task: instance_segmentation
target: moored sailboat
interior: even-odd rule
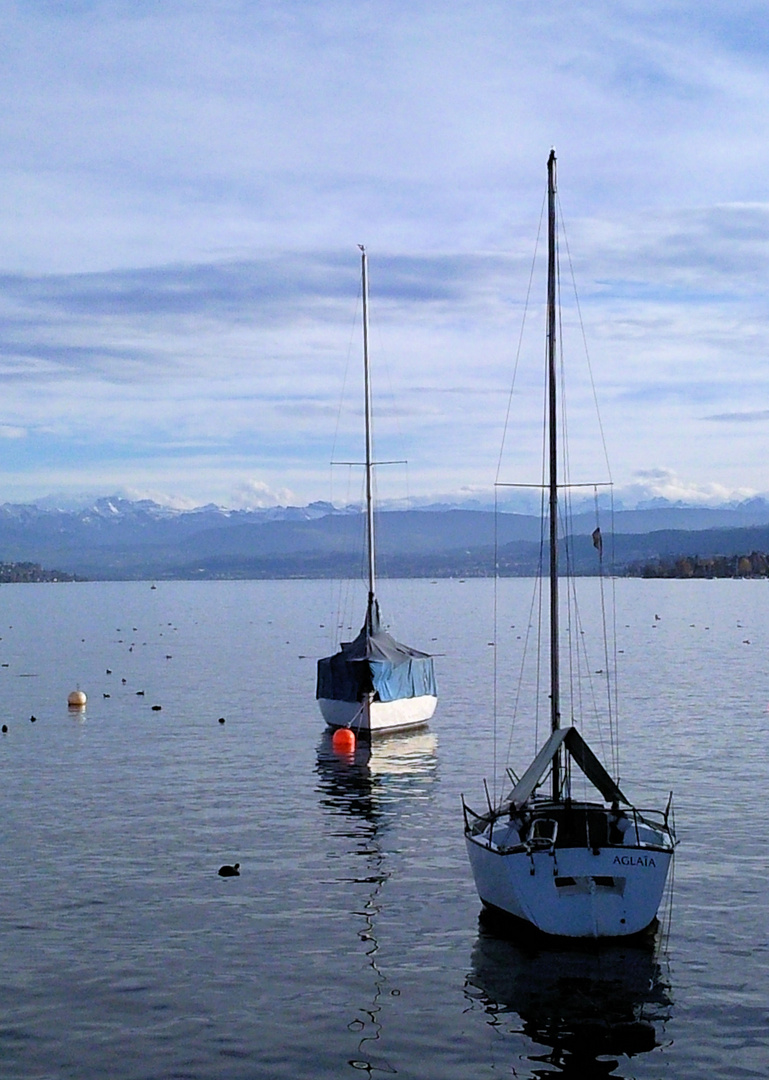
[[[400,731],[421,726],[431,718],[437,705],[437,692],[432,656],[396,641],[382,626],[379,605],[376,595],[376,560],[373,485],[374,458],[373,451],[372,398],[369,361],[368,294],[367,253],[361,245],[361,272],[363,303],[363,330],[366,546],[368,578],[368,596],[364,624],[354,641],[341,643],[339,651],[318,661],[316,695],[322,715],[330,729],[349,728],[365,737],[376,733]]]
[[[559,600],[559,493],[563,487],[559,478],[556,341],[557,266],[555,152],[548,159],[547,399],[547,471],[549,568],[549,683],[545,690],[549,699],[550,735],[525,771],[504,797],[478,814],[463,802],[466,846],[478,893],[484,906],[553,936],[600,939],[630,936],[642,932],[654,923],[662,898],[676,842],[670,803],[661,811],[639,809],[630,802],[573,724],[562,725],[561,702]],[[572,766],[581,772],[597,797],[573,798]],[[592,537],[597,548],[601,545],[600,529]]]

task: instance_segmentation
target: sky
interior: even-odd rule
[[[117,493],[185,508],[210,503],[236,508],[358,499],[362,470],[331,461],[360,461],[362,450],[360,250],[368,248],[376,457],[409,463],[377,469],[379,496],[421,502],[488,498],[495,482],[537,483],[544,325],[541,215],[550,147],[557,153],[564,357],[572,481],[612,480],[625,504],[654,497],[710,503],[769,493],[769,21],[763,4],[737,1],[395,0],[129,0],[9,0],[0,7],[4,62],[0,67],[0,503]]]

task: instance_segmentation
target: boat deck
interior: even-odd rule
[[[468,838],[504,853],[519,851],[587,849],[597,852],[608,847],[669,850],[674,844],[663,814],[656,811],[642,811],[632,808],[607,807],[601,804],[572,802],[567,800],[563,802],[537,802],[520,810],[503,810],[477,817],[468,809],[467,832]]]

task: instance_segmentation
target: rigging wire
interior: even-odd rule
[[[497,732],[498,710],[498,645],[499,631],[498,608],[499,549],[498,540],[498,488],[495,484],[494,491],[494,527],[493,536],[494,558],[493,618],[493,634],[492,665],[493,681],[492,706],[493,710],[492,723],[492,791],[495,804],[497,793]]]
[[[336,597],[336,603],[332,613],[333,618],[331,635],[332,639],[332,646],[337,644],[338,636],[336,631],[351,630],[353,599],[353,580],[349,577],[341,577],[337,580]],[[353,478],[353,466],[347,465],[347,481],[344,505],[349,506],[352,501],[351,491]]]
[[[611,547],[610,554],[612,633],[613,665],[613,673],[614,723],[616,750],[615,775],[619,786],[621,773],[619,716],[619,679],[618,658],[617,609],[616,595],[617,581],[615,570],[615,522],[614,489],[610,487],[610,527]]]
[[[572,508],[570,483],[570,461],[569,452],[567,400],[564,358],[564,341],[561,296],[559,222],[556,218],[556,234],[555,241],[556,297],[558,344],[558,361],[560,442],[562,469],[562,495],[559,501],[559,525],[564,544],[567,613],[566,634],[569,680],[569,696],[570,722],[574,721],[575,703],[575,665],[573,625],[576,620],[573,574],[572,525]]]
[[[560,199],[556,194],[561,225],[586,363],[610,490],[611,567],[613,572],[614,562],[614,532],[615,512],[613,480],[605,433],[598,398],[573,265]],[[619,742],[619,703],[616,607],[616,579],[612,571],[612,601],[611,605],[612,619],[612,665],[613,679],[611,678],[608,661],[606,666],[607,676],[607,695],[609,706],[609,728],[612,753],[611,758],[616,777],[619,781],[620,769]],[[601,603],[604,610],[604,575],[601,567]],[[604,618],[604,630],[606,639],[606,622]],[[598,507],[598,501],[596,496],[596,516]]]
[[[543,379],[544,383],[542,401],[543,416],[542,423],[541,475],[540,480],[540,538],[539,561],[537,577],[538,591],[537,642],[536,667],[535,724],[534,729],[534,753],[536,754],[539,743],[539,728],[542,681],[543,648],[542,643],[544,624],[544,570],[546,546],[546,527],[547,517],[545,508],[549,503],[547,495],[547,423],[548,411],[547,388],[547,362],[543,366]],[[547,345],[545,341],[545,357],[547,361]]]
[[[397,400],[393,382],[392,369],[381,328],[375,312],[369,306],[369,326],[370,338],[375,339],[377,362],[375,371],[371,371],[372,389],[378,371],[378,384],[381,388],[383,380],[386,384],[386,390],[384,395],[390,404],[389,416],[394,422],[395,429],[394,438],[388,433],[387,441],[388,445],[394,441],[400,460],[386,464],[401,464],[405,467],[406,487],[406,510],[412,509],[409,484],[407,442],[401,423],[400,412],[396,405]],[[377,552],[377,578],[389,578],[392,570],[394,556],[379,545]],[[378,471],[376,467],[372,471],[372,494],[374,498],[375,515],[379,516],[376,508],[379,504],[378,479]],[[372,427],[372,440],[377,431]],[[375,453],[373,465],[377,465]],[[388,594],[392,593],[392,589],[386,590]],[[400,500],[395,501],[397,507]],[[381,408],[379,414],[381,420]]]
[[[527,619],[526,630],[523,636],[523,644],[515,695],[513,703],[512,715],[506,755],[506,762],[508,766],[512,755],[512,746],[516,721],[523,691],[531,638],[532,627],[536,625],[538,631],[536,646],[537,650],[536,659],[537,666],[535,704],[535,727],[538,727],[539,711],[540,657],[541,647],[542,611],[543,592],[541,587],[542,577],[539,573],[535,578]],[[544,544],[540,546],[540,562],[544,556]],[[535,733],[535,749],[538,749],[537,737]],[[535,606],[537,610],[537,618],[534,618]]]
[[[565,366],[563,362],[563,326],[561,297],[560,248],[558,244],[557,279],[559,306],[559,332],[561,336],[561,354],[560,375],[562,454],[564,462],[564,536],[568,573],[568,616],[569,634],[568,639],[571,711],[584,718],[587,714],[583,685],[586,681],[590,697],[592,713],[597,721],[597,732],[602,754],[606,755],[604,726],[600,721],[600,712],[587,643],[583,628],[577,587],[574,544],[575,540],[571,468],[567,422]],[[608,638],[605,611],[605,598],[602,572],[599,577],[602,615],[602,633],[605,656],[602,669],[606,677],[608,713],[609,757],[614,764],[616,747],[611,702],[611,673],[608,661]],[[559,240],[561,233],[566,238],[565,225],[559,200]],[[594,401],[597,406],[595,386],[590,372]],[[576,287],[572,267],[571,282],[576,294]],[[584,326],[582,328],[582,339],[585,344]],[[593,487],[597,498],[597,485]]]
[[[561,494],[559,501],[559,534],[563,543],[566,610],[565,638],[568,667],[568,695],[569,723],[574,724],[577,717],[583,720],[586,715],[584,684],[586,679],[595,705],[590,666],[582,623],[576,576],[576,555],[574,545],[574,510],[569,429],[569,416],[565,356],[562,293],[560,236],[563,222],[556,216],[556,289],[558,348],[559,438],[562,465]],[[568,756],[563,764],[566,771],[565,781],[572,790],[572,772]]]
[[[511,408],[516,385],[525,329],[528,313],[546,203],[546,191],[541,206],[537,231],[530,269],[511,381],[496,472],[495,488],[494,539],[493,628],[493,740],[494,790],[496,791],[498,692],[498,642],[499,638],[498,609],[499,570],[498,559],[498,498],[497,487],[500,483],[500,477],[510,419]],[[509,763],[510,748],[515,720],[514,714],[507,757]]]
[[[542,227],[546,202],[546,191],[542,204],[527,288],[521,325],[515,359],[512,380],[509,394],[497,467],[496,482],[499,482],[500,474],[509,424],[510,414],[517,376],[527,315]]]
[[[331,504],[334,505],[334,472],[337,446],[339,440],[342,414],[344,407],[347,383],[350,369],[354,338],[357,330],[359,313],[362,301],[362,282],[360,279],[352,316],[344,369],[329,462],[329,488],[331,495]],[[331,629],[332,646],[336,644],[336,629],[341,630],[346,621],[350,587],[350,580],[339,578],[335,589],[332,584],[331,597],[331,616],[329,621]],[[346,496],[342,505],[350,506],[351,470],[348,465],[347,473]]]
[[[395,443],[396,450],[403,459],[403,464],[408,465],[408,441],[401,424],[401,414],[397,404],[398,399],[394,388],[392,367],[382,334],[381,325],[377,319],[376,313],[369,312],[370,336],[376,338],[377,371],[379,375],[379,384],[381,388],[383,375],[386,382],[387,391],[385,396],[389,398],[390,408],[389,418],[394,422],[395,430],[394,440],[389,434],[387,439],[388,445]],[[409,497],[407,494],[407,506]]]
[[[341,391],[340,395],[332,444],[331,455],[331,463],[336,458],[336,450],[348,376],[350,365],[353,343],[353,337],[357,328],[358,313],[362,298],[362,284],[361,282],[356,299],[351,325]]]
[[[613,484],[611,469],[596,387],[593,375],[592,367],[576,282],[565,226],[563,219],[560,200],[558,200],[559,213],[572,283],[583,345],[594,403],[604,457],[604,462],[609,480]]]
[[[604,582],[603,547],[600,535],[598,492],[595,487],[594,494],[596,529],[599,533],[599,541],[597,545],[599,560],[599,573],[601,610],[604,646],[604,660],[606,676],[607,710],[608,710],[612,766],[617,777],[619,773],[618,748],[614,736],[612,689],[612,680],[610,676],[609,645],[607,625],[606,602]],[[616,665],[616,633],[612,633],[612,638],[615,652],[612,661],[612,668],[614,672],[613,682],[615,687],[617,682]]]

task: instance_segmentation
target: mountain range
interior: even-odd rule
[[[89,579],[356,577],[362,572],[364,519],[359,507],[338,508],[319,501],[304,507],[277,507],[253,510],[228,510],[212,505],[180,512],[147,500],[133,501],[115,496],[97,499],[87,509],[69,510],[31,504],[0,505],[0,561],[33,563]],[[540,557],[540,519],[536,515],[437,505],[427,509],[381,511],[376,516],[378,571],[384,577],[491,576],[496,561],[503,574],[533,574]],[[604,555],[618,573],[654,560],[691,556],[732,555],[769,550],[769,502],[759,497],[736,505],[708,508],[660,503],[603,516]],[[573,533],[576,571],[595,573],[598,557],[590,537],[597,523],[595,512],[575,513],[568,530]]]

